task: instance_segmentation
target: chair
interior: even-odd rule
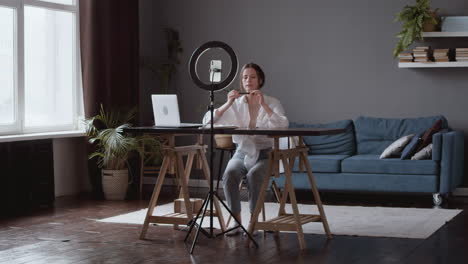
[[[218,179],[220,179],[223,170],[224,152],[228,151],[231,159],[235,150],[235,145],[232,147],[221,147],[217,146],[215,149],[221,152],[218,167]],[[280,201],[279,196],[280,198],[280,192],[274,180],[273,180],[271,186],[273,190],[275,197],[278,203]],[[239,185],[239,191],[240,191],[247,188],[246,186],[247,182],[243,178]],[[264,204],[262,210],[262,216],[264,222],[266,218]],[[233,216],[229,215],[228,219],[225,225],[228,226]]]

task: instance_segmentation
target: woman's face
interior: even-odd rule
[[[243,87],[246,92],[252,92],[250,91],[258,90],[260,85],[260,80],[254,68],[246,68],[242,73],[242,81]]]

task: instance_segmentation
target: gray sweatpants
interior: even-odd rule
[[[225,196],[231,211],[234,213],[241,213],[241,206],[239,186],[242,179],[246,179],[247,186],[249,195],[248,196],[250,212],[251,214],[255,209],[256,204],[260,192],[261,186],[265,176],[268,163],[268,154],[272,149],[261,150],[257,163],[249,170],[244,166],[244,160],[245,154],[238,150],[229,161],[223,175],[223,185]]]

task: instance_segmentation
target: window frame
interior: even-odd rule
[[[0,7],[12,8],[15,10],[14,19],[14,102],[14,117],[15,123],[12,125],[0,125],[0,136],[5,135],[22,135],[32,133],[42,133],[64,131],[83,130],[83,126],[81,122],[84,118],[84,110],[82,84],[81,59],[79,29],[79,9],[78,0],[73,0],[72,5],[61,4],[36,0],[0,0]],[[24,51],[25,47],[24,38],[24,29],[25,23],[24,10],[25,6],[30,6],[43,8],[51,10],[70,12],[74,15],[74,25],[73,44],[74,56],[72,85],[73,103],[72,108],[73,120],[71,124],[56,126],[40,126],[27,128],[24,126],[25,112],[25,62]]]

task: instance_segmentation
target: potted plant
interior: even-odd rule
[[[406,5],[401,12],[397,13],[395,20],[395,22],[403,22],[402,30],[397,35],[400,39],[395,48],[393,52],[394,57],[396,57],[402,52],[407,49],[413,43],[415,39],[423,40],[422,33],[426,31],[435,31],[440,24],[440,20],[438,19],[436,14],[437,10],[431,10],[430,4],[430,0],[416,0],[416,5],[412,6]]]
[[[102,105],[99,114],[85,120],[86,128],[86,132],[90,143],[94,145],[95,151],[89,155],[89,159],[96,158],[98,167],[102,169],[101,173],[103,190],[106,199],[111,200],[121,200],[125,199],[129,183],[128,170],[129,166],[128,161],[131,155],[138,153],[142,158],[145,151],[149,150],[160,155],[160,142],[151,136],[132,136],[128,135],[123,132],[124,128],[129,127],[131,122],[137,111],[134,109],[125,114],[115,111],[106,112]]]

